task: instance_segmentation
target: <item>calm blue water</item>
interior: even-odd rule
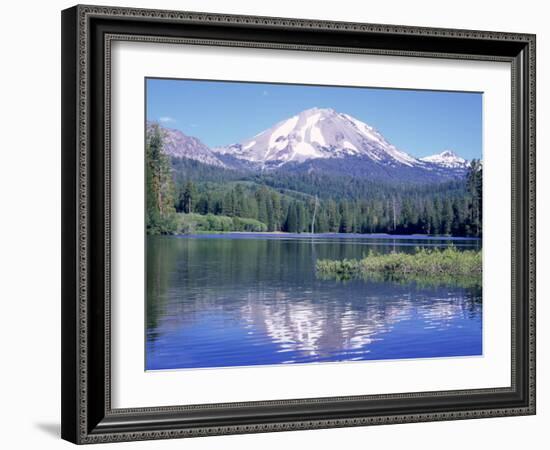
[[[227,234],[168,237],[147,237],[147,293],[146,370],[196,368],[341,361],[482,355],[482,304],[480,286],[467,288],[451,285],[426,287],[416,283],[400,284],[394,282],[353,280],[346,282],[318,279],[315,274],[315,261],[319,258],[359,258],[371,248],[380,252],[413,251],[416,246],[443,247],[451,244],[460,249],[479,248],[481,241],[468,239],[448,239],[405,236],[325,235],[268,235],[235,233]]]

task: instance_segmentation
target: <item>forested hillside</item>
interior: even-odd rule
[[[400,182],[394,179],[388,182],[372,181],[365,178],[311,171],[307,173],[278,169],[266,171],[252,171],[232,169],[207,164],[187,158],[169,157],[163,150],[163,130],[157,126],[148,127],[146,147],[147,169],[147,233],[152,234],[186,233],[208,231],[257,231],[307,233],[377,233],[451,235],[481,237],[482,207],[482,164],[476,160],[472,161],[465,178],[437,183],[420,183]]]

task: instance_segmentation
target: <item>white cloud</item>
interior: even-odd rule
[[[169,116],[164,116],[159,118],[159,122],[165,123],[174,122],[175,122],[175,119]]]

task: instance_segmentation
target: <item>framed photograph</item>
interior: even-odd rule
[[[62,437],[76,444],[535,414],[535,35],[91,6],[76,6],[62,12],[62,227]]]

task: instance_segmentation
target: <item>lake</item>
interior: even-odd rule
[[[459,249],[481,248],[481,240],[458,238],[429,238],[417,236],[342,235],[232,233],[223,235],[147,236],[146,370],[205,368],[280,364],[482,355],[482,304],[481,287],[463,287],[451,285],[428,286],[413,282],[407,283],[360,280],[341,281],[320,279],[316,276],[315,263],[317,259],[361,258],[370,248],[380,252],[401,251],[414,252],[416,247],[442,247],[453,245]]]

